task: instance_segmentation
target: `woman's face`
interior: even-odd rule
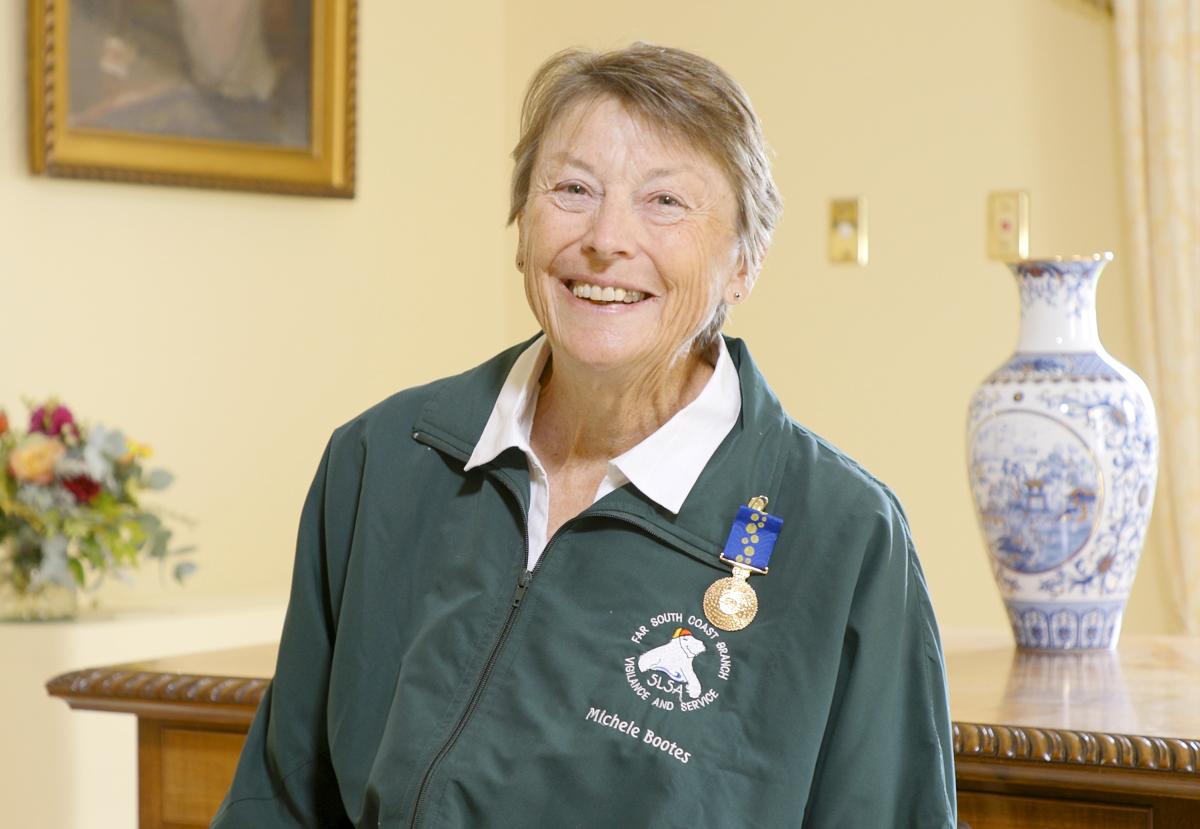
[[[748,291],[736,237],[736,200],[725,175],[708,156],[641,124],[611,97],[572,106],[549,127],[535,162],[528,199],[519,220],[519,251],[530,308],[549,338],[556,361],[602,372],[610,370],[651,372],[671,365],[674,357],[706,326],[721,299],[731,302]]]

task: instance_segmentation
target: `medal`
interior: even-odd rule
[[[722,630],[731,631],[741,630],[752,622],[758,610],[758,597],[748,582],[751,573],[766,574],[769,560],[777,537],[783,523],[781,519],[766,512],[767,496],[757,496],[749,501],[747,505],[739,508],[720,559],[732,567],[732,576],[715,581],[704,593],[703,608],[706,616],[713,625]]]
[[[740,630],[748,625],[756,616],[758,603],[757,595],[747,580],[750,572],[744,568],[735,566],[733,576],[717,580],[706,590],[703,600],[703,606],[706,617],[718,628],[728,631]]]

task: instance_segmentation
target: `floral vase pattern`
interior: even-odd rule
[[[1144,540],[1156,485],[1158,438],[1154,407],[1147,388],[1137,375],[1106,353],[1098,338],[1095,310],[1095,287],[1100,272],[1113,256],[1109,253],[1070,259],[1026,260],[1009,264],[1019,284],[1022,314],[1017,352],[986,379],[971,399],[967,429],[968,472],[978,520],[989,550],[992,568],[1019,648],[1046,650],[1114,649]]]

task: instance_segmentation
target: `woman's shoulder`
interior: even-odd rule
[[[787,409],[757,365],[746,342],[738,338],[726,337],[725,342],[739,373],[742,397],[742,418],[746,433],[769,453],[777,452],[784,463],[789,485],[803,484],[818,485],[843,501],[848,497],[881,498],[888,501],[895,500],[891,490],[863,464],[837,445],[804,424]]]
[[[827,522],[860,522],[870,519],[893,525],[905,535],[909,535],[907,516],[895,491],[861,462],[832,441],[810,429],[790,415],[786,415],[786,443],[789,447],[784,476],[785,486],[804,493],[810,514],[824,516]]]

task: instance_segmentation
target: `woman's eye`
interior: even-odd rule
[[[672,211],[677,211],[686,210],[686,205],[680,197],[668,192],[662,192],[654,195],[651,200],[653,205],[657,208]]]
[[[577,181],[571,181],[555,185],[552,195],[556,203],[563,209],[575,212],[586,210],[592,202],[592,193],[586,185]]]
[[[664,192],[655,194],[649,201],[650,210],[649,215],[659,222],[674,222],[682,219],[688,211],[686,204],[678,197],[671,193]]]

